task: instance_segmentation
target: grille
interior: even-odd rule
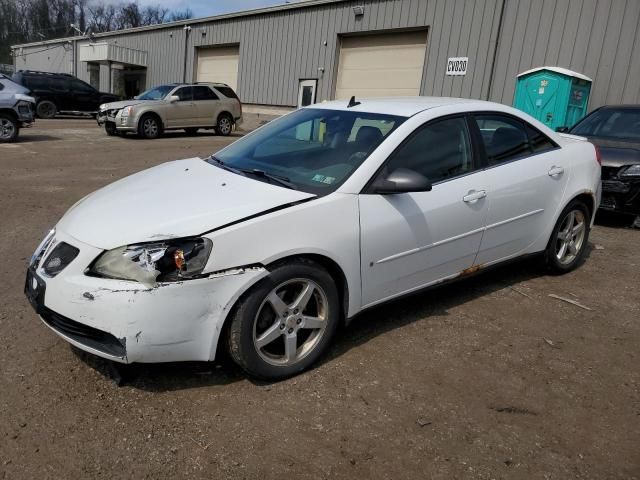
[[[619,167],[602,167],[602,171],[601,178],[603,180],[608,180],[613,178],[617,178],[617,174],[619,170]]]
[[[63,316],[43,306],[39,312],[41,317],[50,327],[64,335],[86,346],[109,355],[123,358],[126,354],[125,342],[106,332],[80,323]]]

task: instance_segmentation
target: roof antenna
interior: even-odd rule
[[[361,104],[361,102],[357,101],[356,102],[355,96],[356,95],[352,96],[347,106],[347,108],[351,108],[353,107]]]

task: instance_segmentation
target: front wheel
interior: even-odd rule
[[[550,271],[555,274],[562,274],[573,270],[581,263],[586,252],[590,230],[589,210],[585,204],[578,200],[573,200],[561,213],[552,233],[545,253],[546,263]]]
[[[161,135],[162,131],[162,127],[159,118],[152,114],[147,114],[140,119],[138,126],[138,134],[142,137],[148,139],[153,139],[157,138]]]
[[[5,143],[14,142],[17,138],[19,133],[19,129],[20,125],[11,115],[0,113],[0,142]]]
[[[233,125],[233,121],[230,115],[222,113],[219,117],[217,121],[216,131],[219,135],[226,136],[231,135]]]
[[[230,320],[227,340],[230,357],[250,375],[262,379],[277,380],[289,377],[303,371],[315,362],[326,349],[335,333],[340,317],[339,296],[333,279],[323,267],[311,261],[300,260],[283,264],[271,271],[270,275],[253,287],[238,304]]]

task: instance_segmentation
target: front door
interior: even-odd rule
[[[172,97],[174,95],[179,97],[178,101],[174,102],[170,105],[167,105],[166,116],[167,126],[171,128],[178,127],[190,127],[196,124],[196,120],[197,114],[195,104],[193,100],[193,87],[189,86],[179,88],[173,92]]]
[[[501,114],[479,114],[475,115],[485,146],[488,166],[486,179],[491,192],[487,200],[489,209],[486,228],[477,261],[480,265],[510,258],[522,253],[549,228],[558,212],[569,175],[560,155],[555,152],[556,145],[542,133],[519,119]]]
[[[316,103],[316,96],[317,80],[313,79],[311,80],[301,80],[299,84],[298,107],[299,108],[307,106]]]
[[[487,185],[484,171],[480,170],[479,159],[471,144],[469,123],[463,115],[430,122],[416,130],[391,156],[378,175],[386,175],[398,168],[407,168],[425,175],[433,184],[432,191],[389,195],[362,193],[359,198],[361,233],[361,263],[363,306],[371,305],[400,294],[462,274],[473,266],[480,244],[487,214]]]

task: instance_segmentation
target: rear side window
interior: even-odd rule
[[[206,86],[193,86],[193,92],[194,100],[218,100],[217,96],[212,89]]]
[[[556,148],[556,144],[552,141],[545,135],[536,129],[531,126],[527,124],[526,128],[528,135],[531,149],[534,153],[538,153],[547,151]]]
[[[474,170],[470,137],[466,122],[463,117],[454,117],[430,123],[420,129],[395,151],[387,166],[387,171],[390,173],[399,168],[411,169],[424,175],[430,182],[434,183],[456,177],[470,172]]]
[[[44,77],[36,76],[23,76],[23,84],[31,89],[46,90],[50,89],[48,78]]]
[[[237,95],[231,87],[216,86],[215,88],[223,95],[228,98],[238,99]]]
[[[489,166],[500,164],[522,157],[531,153],[527,131],[523,122],[511,117],[501,115],[489,114],[484,115],[476,115],[475,118],[483,140]]]

